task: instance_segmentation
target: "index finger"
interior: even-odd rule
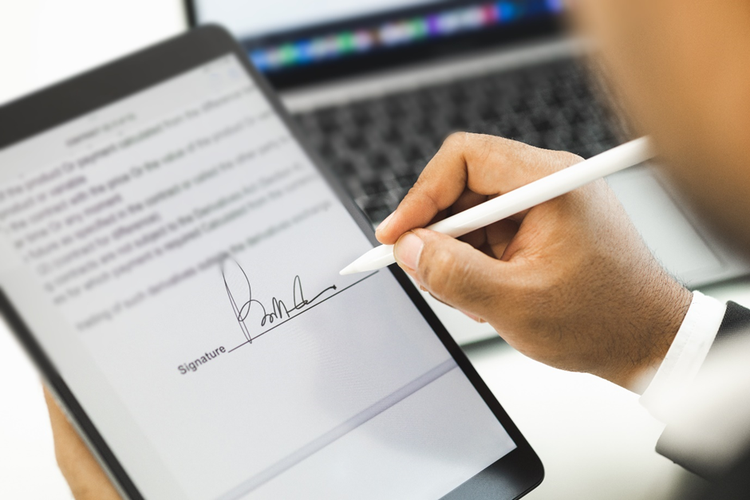
[[[471,191],[480,195],[491,196],[505,193],[580,161],[579,157],[570,153],[540,149],[522,143],[493,136],[462,132],[453,134],[446,139],[438,152],[427,165],[417,181],[398,206],[397,210],[378,227],[376,234],[381,243],[392,244],[404,233],[412,229],[428,225],[439,212],[453,205],[467,188]]]

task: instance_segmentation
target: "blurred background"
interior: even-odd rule
[[[274,76],[311,143],[346,183],[347,188],[374,223],[383,218],[395,205],[447,133],[453,130],[472,130],[514,138],[542,146],[569,149],[587,157],[617,144],[624,131],[618,120],[592,96],[593,90],[579,65],[552,63],[508,75],[484,75],[480,72],[457,87],[432,74],[433,84],[425,90],[392,92],[385,101],[361,96],[353,106],[328,97],[329,105],[311,106],[309,96],[294,91],[294,77]],[[493,336],[492,332],[455,319],[448,311],[441,316],[454,334],[464,335],[465,349],[495,394],[542,458],[547,474],[544,484],[529,495],[532,499],[625,498],[665,498],[682,471],[653,451],[662,427],[637,403],[637,396],[589,375],[560,372],[522,357]],[[0,104],[187,29],[187,14],[181,0],[0,0]],[[70,498],[70,493],[55,464],[50,430],[38,375],[7,328],[0,324],[0,498]],[[750,287],[743,280],[701,288],[706,294],[750,306]],[[249,51],[259,65],[284,63],[270,52]],[[550,82],[549,91],[524,92],[530,79]],[[550,115],[547,111],[564,98],[573,104]],[[476,100],[477,95],[497,95],[491,106]],[[435,110],[428,120],[417,108]],[[407,117],[394,122],[388,116]],[[358,83],[367,87],[366,75]],[[318,93],[342,93],[335,89]]]

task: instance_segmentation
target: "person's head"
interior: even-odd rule
[[[571,3],[576,23],[595,42],[617,94],[624,99],[625,104],[638,128],[655,139],[662,162],[669,176],[696,206],[699,212],[729,241],[740,246],[750,255],[750,2],[743,0],[722,0],[707,2],[687,2],[683,0],[577,0]]]

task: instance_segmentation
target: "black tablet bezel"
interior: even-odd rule
[[[4,148],[166,80],[229,53],[234,53],[269,100],[275,110],[304,148],[361,229],[373,243],[377,243],[370,222],[345,191],[332,172],[305,143],[302,135],[263,76],[252,67],[241,48],[224,29],[214,26],[205,26],[134,54],[6,105],[0,108],[0,149]],[[395,265],[390,270],[515,443],[516,448],[449,494],[446,498],[496,498],[502,494],[510,498],[519,498],[542,482],[544,471],[541,462],[464,354],[406,275]],[[0,310],[60,401],[72,417],[92,449],[124,494],[136,500],[143,497],[83,409],[3,290],[0,288]]]

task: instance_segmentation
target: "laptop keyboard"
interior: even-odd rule
[[[393,211],[448,135],[455,131],[477,132],[501,136],[545,148],[570,151],[586,158],[621,144],[622,130],[614,115],[598,102],[582,68],[574,60],[564,60],[505,72],[485,75],[320,109],[295,115],[306,138],[339,177],[350,194],[373,223],[378,223]]]

